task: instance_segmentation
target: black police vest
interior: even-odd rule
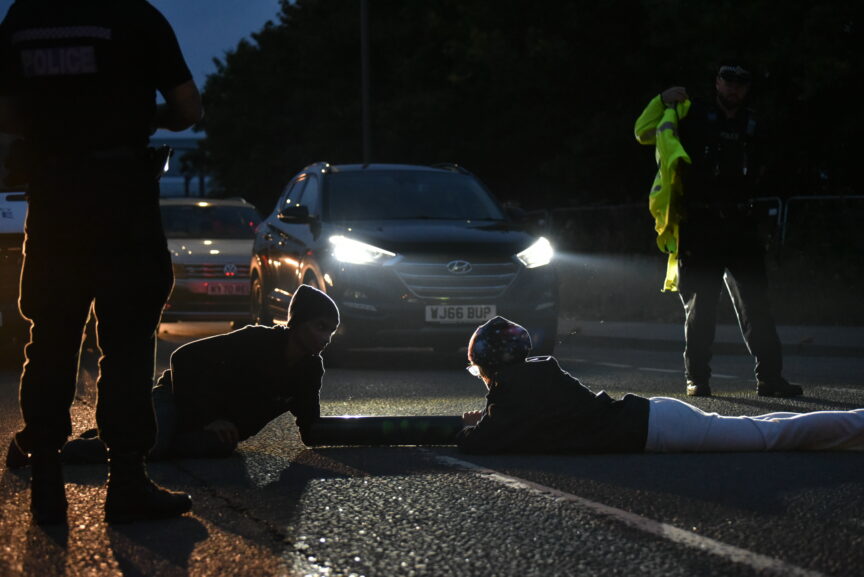
[[[48,2],[49,12],[44,2],[19,2],[10,13],[5,48],[14,60],[10,82],[24,113],[26,135],[36,146],[51,151],[105,150],[123,146],[144,148],[149,140],[149,124],[155,112],[155,85],[148,71],[146,50],[136,42],[136,27],[143,24],[130,21],[131,16],[123,12],[124,3],[113,0],[97,0],[86,2]]]

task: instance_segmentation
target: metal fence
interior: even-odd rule
[[[754,200],[754,211],[769,251],[779,253],[785,250],[796,250],[817,253],[836,252],[864,254],[864,195],[833,196],[829,195],[778,197],[761,197]],[[557,246],[565,250],[600,253],[648,253],[656,251],[654,224],[646,202],[603,206],[555,208],[535,215],[542,231],[554,238]]]

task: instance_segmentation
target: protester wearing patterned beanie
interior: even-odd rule
[[[457,435],[456,443],[463,451],[473,453],[568,453],[835,450],[864,450],[864,408],[847,411],[819,411],[807,413],[773,413],[755,416],[726,416],[706,412],[679,399],[664,397],[647,398],[630,393],[616,400],[604,391],[595,393],[561,368],[553,356],[527,357],[531,340],[523,327],[497,316],[478,328],[468,344],[469,371],[483,380],[488,390],[483,411],[469,411],[462,415],[465,426]]]
[[[473,375],[478,376],[483,372],[490,375],[503,366],[521,362],[527,357],[532,347],[530,335],[523,327],[500,316],[496,316],[479,327],[470,338],[468,349],[468,358],[471,364],[469,370]]]

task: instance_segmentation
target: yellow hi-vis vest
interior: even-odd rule
[[[691,163],[691,159],[683,147],[678,137],[678,122],[688,114],[691,103],[690,99],[680,103],[673,108],[667,108],[658,94],[648,105],[636,121],[635,128],[635,135],[638,142],[647,145],[654,144],[658,168],[649,196],[649,209],[655,220],[658,248],[669,255],[663,291],[678,291],[679,224],[681,217],[681,197],[683,193],[679,162]]]

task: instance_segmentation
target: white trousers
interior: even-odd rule
[[[780,412],[756,416],[722,416],[716,413],[707,413],[692,405],[674,398],[654,397],[649,399],[650,407],[646,452],[720,452],[725,451],[864,450],[864,409],[848,411],[823,411],[807,413]]]

